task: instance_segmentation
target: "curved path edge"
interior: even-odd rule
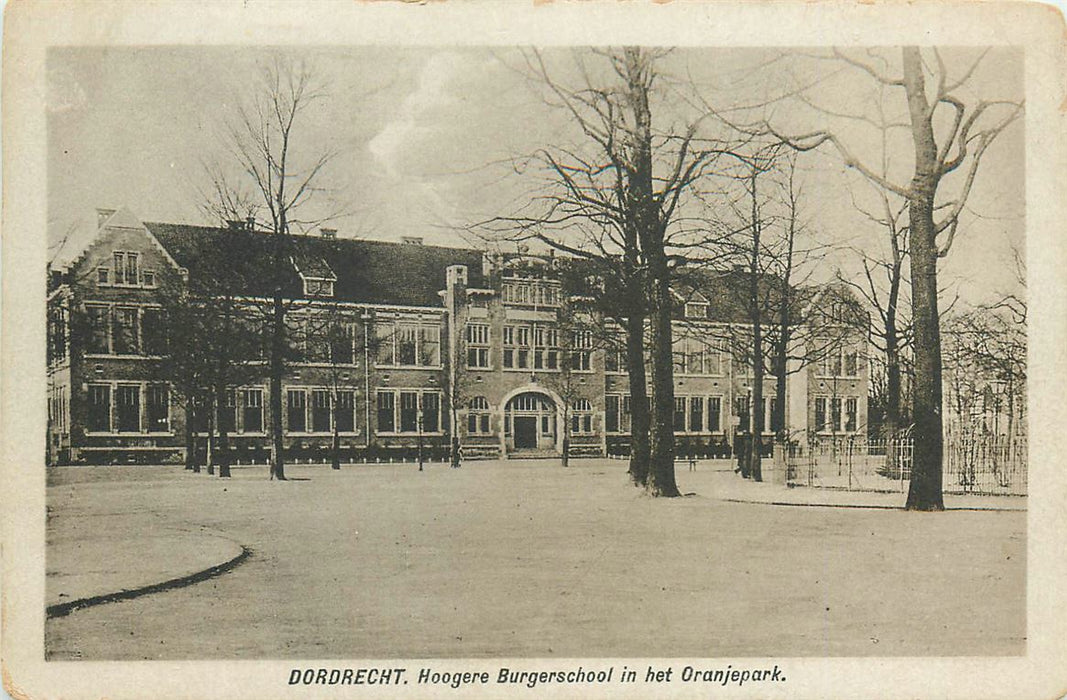
[[[719,499],[724,502],[791,507],[828,508],[891,510],[906,510],[903,505],[830,503],[784,501],[745,499],[733,497],[724,497]],[[999,512],[1026,512],[1025,508],[1010,508],[994,506],[985,507],[981,506],[947,506],[942,510],[950,511]]]
[[[240,544],[241,552],[227,561],[193,573],[157,583],[130,589],[78,599],[51,605],[46,608],[46,618],[63,617],[77,610],[98,605],[132,599],[151,594],[188,586],[213,578],[229,571],[241,564],[252,554],[252,549]]]

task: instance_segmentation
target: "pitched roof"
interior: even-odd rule
[[[462,263],[467,266],[470,287],[482,286],[482,254],[479,250],[312,236],[293,236],[285,259],[298,261],[297,265],[330,270],[336,275],[335,300],[359,303],[441,307],[439,292],[445,288],[446,267]],[[190,282],[196,284],[198,270],[210,270],[222,263],[226,271],[239,279],[244,295],[266,297],[272,294],[271,262],[274,252],[274,238],[268,234],[221,228],[150,222],[146,226],[181,265],[189,270]],[[301,279],[292,264],[287,264],[282,284],[287,297],[303,297]]]

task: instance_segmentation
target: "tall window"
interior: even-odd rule
[[[116,392],[116,415],[118,432],[140,432],[140,393],[141,389],[140,385],[119,385]]]
[[[481,395],[470,399],[467,418],[467,430],[468,434],[488,434],[490,431],[490,407],[487,399]]]
[[[435,393],[424,393],[421,395],[422,405],[422,429],[427,432],[437,432],[440,428],[440,395]]]
[[[88,431],[93,432],[111,432],[111,387],[107,385],[89,385],[89,400]]]
[[[138,345],[138,309],[127,307],[114,307],[112,315],[113,324],[112,331],[113,353],[122,355],[137,354],[139,350]]]
[[[441,327],[436,325],[421,325],[419,331],[419,345],[418,349],[419,359],[419,364],[423,366],[437,366],[441,365],[440,345],[441,331]]]
[[[114,252],[114,284],[118,285],[135,286],[139,284],[139,257],[138,253],[132,252]]]
[[[395,365],[395,350],[394,346],[395,342],[394,336],[395,326],[391,323],[377,323],[375,327],[376,360],[378,365]]]
[[[593,345],[592,331],[581,330],[572,332],[571,371],[591,371],[591,352]]]
[[[587,399],[577,399],[572,403],[571,432],[574,434],[588,434],[593,432],[592,423],[592,407],[591,402]]]
[[[312,426],[312,432],[318,432],[322,433],[331,431],[331,404],[329,391],[322,389],[317,389],[312,391],[312,408],[311,412]]]
[[[615,395],[607,395],[605,398],[605,432],[610,433],[616,433],[620,431],[621,396]]]
[[[844,430],[848,432],[855,432],[857,429],[857,419],[858,399],[855,397],[850,397],[845,399],[845,423]]]
[[[704,401],[702,397],[689,397],[689,424],[688,428],[690,432],[703,432],[704,428]]]
[[[558,368],[558,330],[554,328],[547,328],[543,326],[536,326],[533,330],[533,369],[540,369],[554,370]]]
[[[831,429],[835,431],[840,431],[842,414],[842,399],[838,397],[831,398]]]
[[[377,429],[379,433],[390,433],[395,432],[395,394],[390,391],[379,391],[377,395]]]
[[[735,397],[734,415],[739,418],[739,428],[743,431],[749,431],[751,427],[749,408],[749,397],[747,396],[739,396]]]
[[[418,428],[418,394],[415,392],[400,392],[400,432],[417,432]]]
[[[110,352],[109,335],[109,308],[105,306],[86,306],[86,314],[88,329],[87,351],[92,354],[106,354]]]
[[[351,323],[340,323],[332,326],[330,330],[330,362],[334,364],[354,364],[355,360],[354,354],[355,340],[355,326]]]
[[[67,334],[66,311],[65,307],[56,305],[49,308],[48,313],[48,343],[47,350],[49,363],[60,362],[66,359],[67,353]]]
[[[257,433],[263,431],[263,414],[262,397],[263,393],[261,389],[252,388],[243,390],[242,395],[243,413],[242,417],[243,431],[247,433]]]
[[[147,428],[149,432],[167,432],[169,428],[169,402],[168,387],[164,385],[149,385],[146,391],[147,397]]]
[[[166,349],[166,334],[161,309],[155,308],[145,308],[141,311],[143,350],[145,355],[162,355]]]
[[[417,364],[417,346],[418,326],[406,325],[398,325],[396,331],[397,357],[398,364],[409,366]]]
[[[708,397],[708,429],[712,432],[718,432],[722,430],[721,414],[722,406],[722,400],[720,396]]]
[[[225,390],[223,405],[217,407],[217,417],[219,429],[224,430],[228,433],[236,433],[237,401],[236,391],[232,389]]]
[[[354,392],[350,390],[338,390],[336,396],[336,405],[334,411],[334,418],[336,429],[339,433],[349,433],[354,432],[355,419],[354,414],[355,403],[354,396]]]
[[[306,432],[307,427],[306,404],[306,392],[301,389],[291,389],[287,391],[287,431],[293,433],[301,433]]]
[[[675,407],[673,423],[674,423],[673,427],[675,432],[685,432],[686,428],[686,397],[676,397],[675,398]]]
[[[815,414],[814,427],[817,432],[821,432],[828,429],[827,418],[827,401],[825,397],[817,397],[815,400]]]
[[[467,352],[467,368],[489,368],[490,334],[490,326],[481,324],[468,324],[466,328]]]

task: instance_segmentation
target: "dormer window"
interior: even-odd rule
[[[111,272],[110,268],[104,267],[99,267],[97,270],[97,282],[98,286],[105,286],[110,285],[111,276],[110,273]]]
[[[306,296],[323,297],[334,297],[334,281],[329,279],[308,277],[304,279],[304,292]]]
[[[707,309],[708,305],[706,303],[694,302],[689,302],[685,304],[685,318],[707,318]]]
[[[154,288],[156,285],[155,272],[152,270],[143,270],[142,275],[143,287]]]

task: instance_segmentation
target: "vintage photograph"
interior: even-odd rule
[[[713,48],[624,44],[616,46],[50,46],[46,59],[47,300],[32,314],[48,330],[44,651],[47,661],[181,660],[1024,656],[1027,652],[1028,357],[1024,49],[1006,45]]]

